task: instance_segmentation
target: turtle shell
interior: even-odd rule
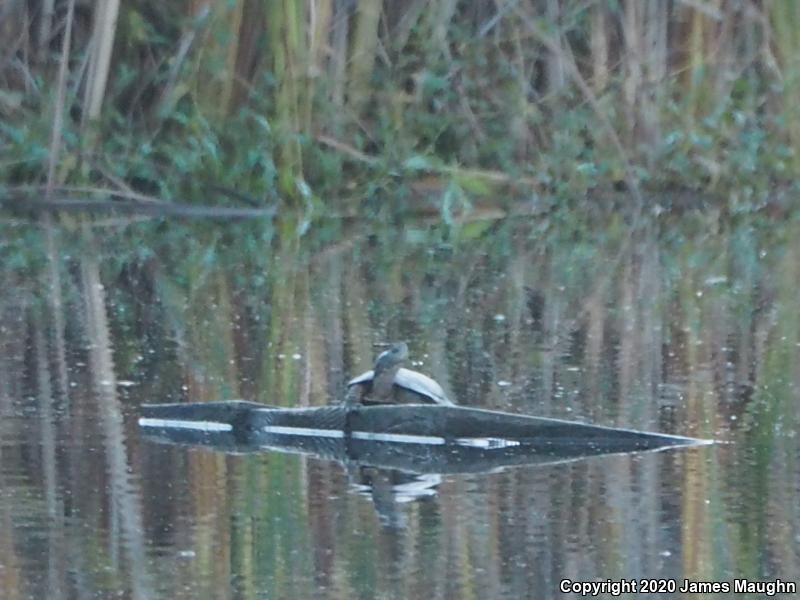
[[[395,376],[393,384],[420,397],[420,401],[444,405],[455,405],[447,397],[440,385],[435,381],[429,377],[419,372],[404,368],[399,368]],[[370,370],[350,380],[347,384],[348,388],[358,385],[366,385],[372,382],[374,375],[374,371]]]

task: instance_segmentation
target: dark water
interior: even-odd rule
[[[622,217],[574,217],[569,220],[480,221],[447,228],[410,220],[366,225],[337,222],[317,224],[299,238],[294,222],[194,223],[71,220],[58,226],[6,220],[0,226],[0,598],[555,598],[563,579],[582,581],[661,579],[731,582],[735,579],[800,581],[800,439],[797,435],[800,380],[800,224],[690,216],[629,226]],[[417,369],[434,376],[460,404],[723,440],[728,444],[666,452],[618,455],[477,474],[410,477],[378,470],[359,472],[360,482],[340,464],[306,456],[266,452],[233,454],[159,444],[145,439],[136,425],[141,403],[244,398],[284,406],[323,405],[340,399],[345,379],[370,367],[378,342],[407,339]]]

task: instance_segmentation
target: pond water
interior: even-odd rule
[[[694,215],[647,220],[632,227],[619,215],[480,221],[448,226],[398,218],[378,223],[321,222],[298,236],[298,223],[262,220],[233,223],[116,220],[2,221],[0,233],[0,598],[582,598],[565,583],[661,580],[653,597],[680,597],[684,582],[800,582],[800,438],[797,434],[800,393],[800,223]],[[406,339],[416,368],[434,377],[459,404],[719,440],[721,444],[653,453],[626,454],[460,475],[430,473],[421,478],[375,469],[354,474],[337,461],[281,452],[227,452],[157,443],[144,436],[136,423],[142,403],[245,399],[281,406],[316,406],[340,401],[347,378],[370,368],[379,342]]]

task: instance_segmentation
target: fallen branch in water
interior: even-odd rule
[[[444,165],[427,165],[423,168],[418,168],[413,170],[480,179],[492,183],[512,185],[522,185],[539,188],[541,184],[534,178],[523,176],[519,177],[499,171]],[[373,166],[379,165],[380,158],[369,155],[340,140],[324,135],[317,135],[316,140],[320,143],[336,150],[360,162]]]
[[[92,211],[105,212],[114,211],[153,216],[170,216],[190,218],[214,218],[237,219],[273,216],[276,212],[275,206],[266,206],[262,208],[246,208],[215,206],[205,206],[163,201],[146,197],[125,197],[117,192],[106,191],[107,194],[121,198],[116,200],[97,200],[82,198],[59,197],[55,195],[47,198],[26,198],[16,194],[0,198],[0,205],[9,209],[28,210],[41,210]],[[85,193],[93,188],[84,188]],[[75,192],[78,188],[67,191]]]
[[[129,188],[125,189],[116,189],[88,186],[76,186],[63,185],[52,187],[52,193],[71,194],[86,194],[106,196],[159,204],[169,202],[161,199],[134,191]],[[41,193],[46,190],[46,186],[34,185],[27,186],[11,186],[4,189],[13,194],[30,194]]]
[[[361,162],[374,166],[380,162],[377,157],[373,157],[345,143],[325,135],[317,135],[316,140],[321,143],[353,158]]]

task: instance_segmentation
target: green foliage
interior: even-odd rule
[[[111,187],[107,173],[139,192],[200,204],[241,203],[214,190],[221,187],[241,193],[257,205],[286,203],[307,213],[301,231],[310,225],[309,215],[340,211],[331,199],[353,197],[383,206],[391,193],[394,208],[406,208],[415,180],[435,175],[442,180],[430,198],[448,223],[454,206],[468,209],[475,198],[527,198],[532,188],[566,206],[635,177],[646,190],[683,189],[715,192],[735,212],[759,210],[776,186],[793,186],[800,164],[795,148],[800,130],[797,107],[796,11],[783,1],[763,11],[763,20],[740,21],[724,12],[725,27],[715,27],[687,5],[634,28],[629,36],[671,32],[663,55],[646,44],[635,71],[617,30],[631,8],[617,2],[591,3],[589,9],[563,2],[554,14],[523,7],[498,13],[475,7],[449,11],[436,3],[413,9],[383,5],[377,34],[374,19],[359,29],[358,52],[375,54],[358,58],[372,70],[351,69],[356,39],[335,40],[337,23],[369,17],[333,2],[314,31],[302,4],[288,3],[267,18],[263,6],[230,1],[195,13],[182,4],[147,2],[122,6],[102,119],[88,127],[82,121],[82,67],[93,51],[85,30],[79,28],[70,58],[60,156],[55,157],[59,183]],[[47,172],[56,94],[53,61],[23,65],[30,75],[24,84],[0,69],[11,85],[0,93],[0,181],[15,185],[41,182]],[[597,32],[592,11],[602,11],[608,53],[605,82],[593,81],[599,57],[592,54]],[[526,183],[508,190],[473,174],[477,170],[492,171]],[[752,47],[724,46],[728,30],[741,33]],[[752,54],[758,47],[770,48],[769,33],[774,35],[774,54]],[[549,74],[560,70],[563,83],[556,86]],[[314,52],[305,47],[304,39],[313,39]],[[319,134],[338,143],[320,143]],[[380,3],[357,4],[376,9]]]

